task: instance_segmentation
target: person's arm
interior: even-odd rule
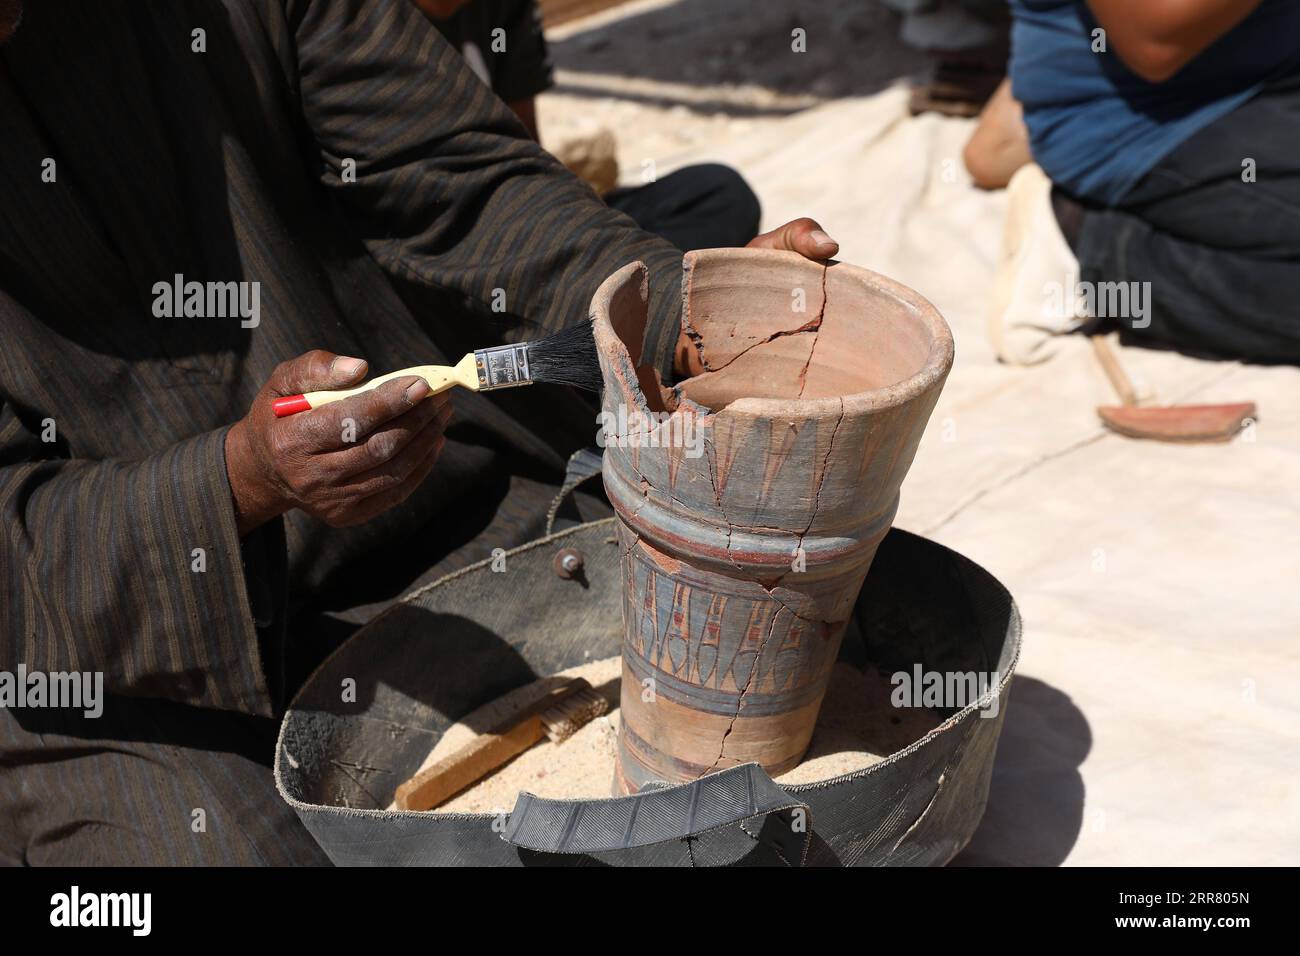
[[[525,135],[517,119],[413,5],[385,0],[284,0],[295,42],[296,77],[303,113],[324,160],[321,181],[335,195],[372,256],[406,298],[428,310],[477,315],[492,324],[508,323],[510,340],[540,337],[584,319],[598,285],[623,265],[639,260],[648,267],[650,323],[645,354],[666,375],[681,335],[681,252],[664,240],[640,230],[630,218],[606,206],[582,182]],[[816,223],[802,218],[757,238],[752,245],[792,249],[810,257],[833,257],[839,246],[821,238]],[[350,160],[356,179],[344,176],[344,162]]]
[[[1126,66],[1143,79],[1156,83],[1168,80],[1217,40],[1240,23],[1258,7],[1263,0],[1100,0],[1087,0],[1088,5],[1100,26],[1106,31],[1107,39]]]
[[[107,693],[165,698],[184,703],[270,716],[272,698],[260,655],[259,633],[243,566],[244,556],[226,477],[225,429],[195,435],[140,460],[95,462],[52,458],[35,422],[30,430],[13,405],[0,398],[0,649],[7,670],[22,662],[29,672],[102,672]],[[278,525],[262,533],[282,533]]]
[[[599,282],[628,262],[643,260],[650,273],[651,355],[666,356],[679,333],[681,253],[668,243],[641,231],[629,218],[609,208],[538,144],[526,138],[518,121],[412,4],[385,0],[285,0],[295,44],[302,112],[325,160],[321,180],[335,196],[371,254],[407,298],[424,310],[476,315],[488,323],[508,326],[507,338],[518,340],[549,334],[584,318]],[[355,181],[344,180],[343,163],[355,161]]]
[[[245,417],[233,426],[189,437],[140,460],[92,461],[57,457],[57,445],[38,440],[40,418],[0,398],[0,658],[33,671],[102,672],[108,693],[170,699],[181,703],[269,716],[280,696],[285,564],[284,532],[277,516],[297,507],[334,526],[360,523],[403,500],[426,477],[444,443],[443,431],[451,411],[446,394],[423,400],[429,389],[422,380],[407,378],[309,412],[278,420],[270,409],[274,398],[308,390],[350,386],[364,376],[366,363],[316,351],[279,365]]]

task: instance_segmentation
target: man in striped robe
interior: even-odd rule
[[[305,672],[352,629],[409,586],[536,537],[569,453],[595,436],[592,407],[565,390],[475,395],[423,402],[412,380],[277,424],[267,407],[276,395],[350,384],[375,371],[453,360],[474,347],[538,337],[584,317],[597,284],[622,265],[639,259],[650,269],[651,351],[667,373],[679,335],[680,253],[607,207],[526,136],[517,121],[410,4],[388,0],[178,0],[154,3],[0,0],[0,250],[0,671],[101,673],[106,697],[99,718],[63,707],[0,708],[0,863],[322,863],[324,856],[275,793],[269,768],[278,716]],[[801,219],[755,241],[824,258],[836,250],[811,221]],[[340,436],[343,417],[355,419],[355,442]]]

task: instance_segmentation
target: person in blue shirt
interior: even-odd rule
[[[1091,318],[1112,320],[1137,339],[1186,351],[1263,362],[1300,363],[1300,1],[1277,0],[1009,0],[1014,18],[1008,88],[989,106],[1003,121],[982,123],[965,156],[978,185],[992,186],[1033,155],[1011,179],[1007,227],[989,324],[992,341],[1004,361],[1028,364],[1051,356],[1057,334],[1074,330]],[[1017,142],[1015,110],[1023,110],[1023,139]],[[1046,294],[1060,285],[1065,296]]]

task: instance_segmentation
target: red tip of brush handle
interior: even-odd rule
[[[274,400],[273,405],[274,414],[278,418],[286,417],[308,410],[312,407],[303,394],[283,397]]]

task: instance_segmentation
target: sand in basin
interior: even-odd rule
[[[807,756],[799,766],[775,779],[785,785],[816,782],[870,766],[916,740],[941,723],[944,717],[930,710],[893,707],[889,701],[892,688],[887,675],[837,661]],[[608,715],[595,719],[560,745],[544,740],[496,772],[437,807],[438,812],[510,812],[521,789],[548,798],[595,798],[611,796],[619,716],[616,705]],[[421,767],[453,752],[478,734],[474,728],[493,727],[509,709],[513,692],[478,709],[447,730]],[[615,656],[562,671],[562,676],[582,676],[617,704],[621,657]]]

